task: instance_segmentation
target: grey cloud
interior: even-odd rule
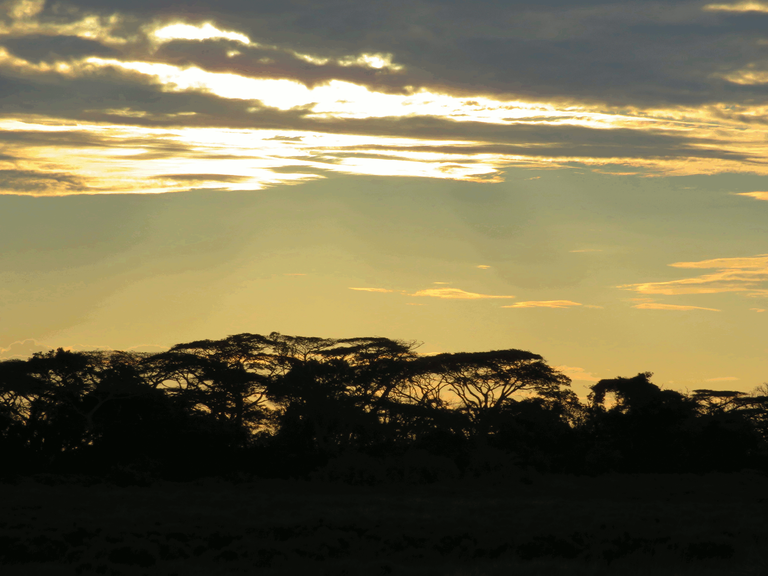
[[[481,152],[530,156],[613,157],[680,157],[748,159],[746,155],[728,151],[721,143],[697,137],[627,129],[602,130],[576,126],[535,123],[505,125],[427,117],[350,119],[327,119],[308,117],[308,110],[281,111],[265,107],[253,109],[253,102],[228,100],[211,95],[195,93],[162,93],[155,85],[132,85],[130,75],[108,72],[105,77],[56,81],[47,84],[15,79],[1,85],[0,90],[5,92],[3,111],[6,115],[34,112],[47,114],[59,118],[158,128],[200,127],[265,128],[365,135],[476,141],[482,145],[430,147],[423,150],[462,153]],[[174,139],[164,139],[161,135],[145,138],[112,139],[91,133],[18,131],[0,134],[0,141],[35,146],[55,145],[147,148],[136,160],[160,158],[176,154],[194,155],[194,151]],[[109,111],[120,107],[147,113],[146,117],[122,116]],[[172,116],[183,111],[195,111],[195,115]]]
[[[89,121],[102,121],[123,124],[155,126],[205,125],[208,117],[236,117],[247,114],[247,108],[254,104],[241,101],[233,101],[209,95],[192,92],[164,93],[159,86],[143,75],[109,69],[105,69],[98,75],[91,75],[80,78],[68,78],[53,74],[38,74],[33,78],[20,78],[0,73],[0,116],[15,117],[21,114],[40,114],[56,118]],[[123,110],[149,113],[149,118],[141,118],[121,116],[108,111]],[[171,118],[167,115],[195,111],[200,117]]]
[[[270,141],[274,141],[295,142],[301,142],[304,138],[301,136],[291,137],[278,135],[274,137],[265,139],[265,140]]]
[[[718,77],[751,64],[768,64],[760,39],[768,38],[768,15],[702,11],[705,1],[559,1],[535,2],[484,0],[470,3],[399,0],[385,3],[362,3],[350,0],[314,3],[297,0],[277,3],[262,1],[229,1],[198,3],[187,7],[183,17],[191,21],[216,20],[221,26],[248,34],[254,41],[278,44],[317,55],[334,57],[361,52],[390,52],[408,70],[402,82],[460,93],[482,93],[542,99],[580,100],[620,105],[697,104],[722,101],[745,102],[767,95],[761,86],[734,86]],[[105,14],[117,11],[144,18],[176,14],[177,4],[171,1],[101,2],[94,0],[76,0],[73,5]],[[384,87],[394,80],[390,75],[382,75]],[[309,68],[308,81],[321,70]]]
[[[747,161],[747,156],[722,150],[697,149],[685,145],[676,139],[669,139],[666,146],[650,149],[640,147],[636,148],[630,144],[618,145],[594,143],[581,143],[569,146],[562,143],[554,146],[514,145],[439,146],[420,146],[408,147],[386,146],[362,146],[357,148],[365,151],[380,150],[384,153],[391,151],[423,152],[449,154],[490,154],[553,157],[596,158],[681,158],[715,158]],[[354,147],[345,147],[344,150],[354,150]],[[561,137],[568,132],[562,131]]]
[[[151,57],[180,66],[197,66],[210,72],[231,73],[258,78],[287,79],[298,81],[310,88],[334,80],[344,81],[367,86],[380,92],[404,94],[413,91],[413,86],[426,84],[429,77],[419,70],[400,72],[387,69],[374,69],[366,66],[352,64],[343,66],[333,61],[323,64],[311,63],[291,53],[257,47],[245,47],[236,42],[223,39],[202,41],[175,40],[164,45]],[[238,54],[230,56],[227,52],[237,49]],[[335,56],[349,56],[348,53]]]
[[[36,194],[55,194],[63,192],[88,192],[88,187],[80,178],[72,174],[56,173],[26,170],[0,170],[0,192],[5,193]]]
[[[53,61],[61,59],[70,59],[91,56],[111,57],[117,55],[117,51],[96,41],[73,36],[30,35],[3,39],[0,43],[8,49],[10,53],[28,61],[36,63],[43,61]]]

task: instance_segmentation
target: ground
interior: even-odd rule
[[[210,479],[182,483],[159,482],[146,486],[124,486],[78,479],[41,476],[4,485],[0,509],[0,559],[3,575],[85,574],[210,576],[214,574],[427,575],[451,576],[621,574],[698,574],[768,575],[768,476],[751,471],[735,474],[677,475],[609,475],[594,477],[528,473],[512,477],[422,485],[351,486],[331,483],[248,479],[229,481]]]

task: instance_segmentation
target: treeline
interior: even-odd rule
[[[539,355],[519,350],[429,355],[418,355],[415,343],[379,338],[330,339],[271,335],[245,334],[180,344],[163,353],[49,351],[24,360],[0,361],[0,477],[47,473],[105,476],[127,482],[245,474],[267,477],[335,478],[368,483],[386,480],[429,481],[497,473],[516,467],[530,467],[541,471],[595,474],[607,472],[687,472],[732,471],[747,468],[768,470],[768,395],[701,390],[688,394],[661,389],[650,381],[651,373],[599,381],[592,388],[587,402],[580,402],[566,376],[547,365]]]

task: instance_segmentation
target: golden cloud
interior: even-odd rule
[[[722,310],[711,308],[683,305],[677,305],[657,303],[642,303],[633,306],[633,308],[642,309],[660,310],[683,311],[697,310],[714,311],[720,312]]]
[[[768,12],[768,4],[751,1],[744,1],[739,3],[727,4],[709,4],[704,6],[702,10],[711,11],[743,12]]]
[[[433,288],[422,290],[409,295],[411,296],[439,298],[444,299],[462,299],[466,300],[485,299],[506,299],[515,298],[515,296],[509,295],[492,295],[467,292],[457,288]]]
[[[378,288],[355,287],[354,287],[349,287],[350,290],[381,293],[393,293],[398,292],[390,289]]]
[[[746,292],[751,296],[763,296],[768,295],[768,289],[763,288],[763,284],[768,280],[768,254],[751,257],[720,258],[694,262],[681,262],[670,264],[671,267],[689,269],[715,269],[717,272],[679,280],[622,285],[618,287],[644,294],[665,295],[698,294],[707,294],[733,292]]]
[[[768,192],[764,191],[757,191],[753,192],[743,193],[739,193],[736,195],[751,197],[758,200],[764,200],[768,201]]]
[[[181,23],[168,24],[155,29],[150,32],[149,36],[154,39],[157,43],[164,43],[179,39],[186,40],[197,40],[199,41],[215,39],[225,39],[235,41],[247,45],[251,45],[251,40],[246,35],[232,31],[227,31],[216,28],[211,22],[207,22],[197,26]]]
[[[566,308],[583,305],[581,303],[565,300],[552,300],[550,301],[531,301],[519,302],[512,305],[502,306],[504,308]]]

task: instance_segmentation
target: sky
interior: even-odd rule
[[[0,12],[0,360],[54,348],[156,351],[181,342],[247,332],[329,337],[380,336],[418,342],[422,354],[516,348],[533,351],[571,377],[580,396],[600,379],[652,371],[654,382],[668,389],[752,390],[768,378],[768,2],[608,0],[336,1],[5,0]]]

